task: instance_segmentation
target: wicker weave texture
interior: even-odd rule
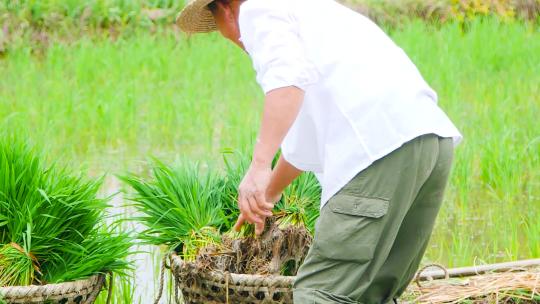
[[[213,0],[193,0],[189,2],[179,14],[176,21],[180,28],[182,30],[188,33],[204,33],[211,32],[217,30],[217,27],[213,16],[211,12],[207,7],[209,3],[213,2]]]
[[[296,277],[278,276],[272,276],[236,274],[202,270],[192,263],[186,263],[178,256],[173,254],[171,257],[170,265],[177,284],[182,292],[185,304],[216,304],[220,303],[275,304],[293,304],[292,286]]]
[[[103,286],[105,279],[105,275],[96,275],[84,280],[80,280],[76,281],[57,284],[51,284],[39,286],[5,287],[0,287],[0,298],[10,304],[23,303],[71,304],[90,304],[94,303]]]

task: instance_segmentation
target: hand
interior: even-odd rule
[[[259,166],[252,164],[243,179],[239,187],[239,193],[238,202],[241,213],[234,228],[237,232],[245,222],[255,224],[255,231],[257,235],[260,235],[264,229],[264,226],[266,217],[272,216],[273,203],[267,202],[265,194],[271,178],[272,171],[270,167],[263,166]]]

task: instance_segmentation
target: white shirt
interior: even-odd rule
[[[453,137],[457,145],[462,135],[437,105],[437,95],[424,80],[415,66],[404,52],[383,31],[367,18],[331,0],[249,0],[241,4],[239,22],[242,41],[253,62],[258,81],[265,93],[277,88],[295,86],[305,91],[305,98],[298,116],[281,145],[282,154],[287,161],[299,169],[314,172],[322,185],[321,207],[357,174],[375,161],[383,157],[412,139],[424,134],[434,133],[442,137]]]

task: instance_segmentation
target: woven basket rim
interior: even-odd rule
[[[55,283],[42,285],[16,286],[0,287],[0,299],[4,298],[8,300],[18,299],[19,300],[35,298],[37,296],[41,297],[48,296],[59,296],[81,290],[86,289],[100,287],[103,285],[105,278],[105,274],[97,274],[84,279],[83,279],[59,283]]]
[[[232,282],[243,282],[248,283],[251,281],[270,280],[284,284],[284,285],[291,284],[296,280],[296,276],[270,275],[255,275],[249,274],[227,273],[219,271],[207,271],[207,274],[212,277],[220,278],[224,278],[228,275]],[[171,269],[180,269],[189,265],[196,267],[193,263],[185,262],[175,251],[170,254]]]

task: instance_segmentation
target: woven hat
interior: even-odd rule
[[[217,30],[217,28],[213,16],[211,12],[208,8],[208,4],[212,3],[215,0],[191,0],[184,8],[177,17],[176,22],[179,26],[181,30],[190,33],[204,33],[211,32]]]

